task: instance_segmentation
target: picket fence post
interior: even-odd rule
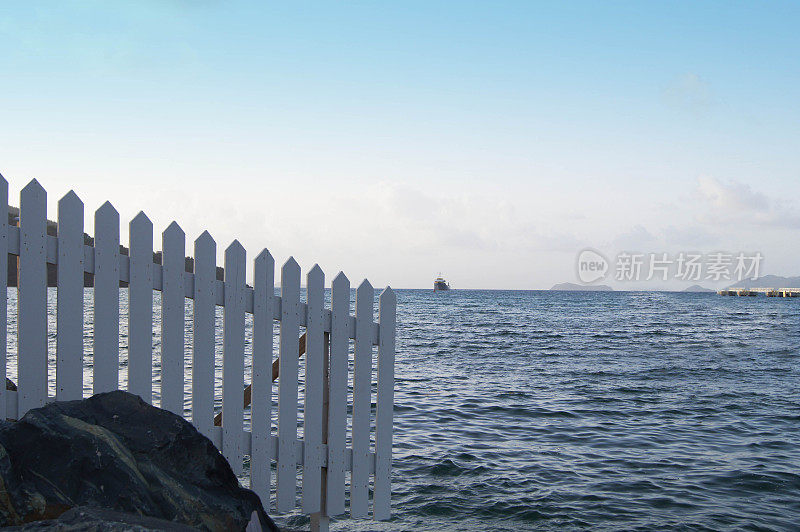
[[[276,508],[279,513],[287,513],[295,508],[296,474],[297,470],[294,444],[297,436],[298,370],[300,289],[300,267],[291,256],[283,266],[281,272],[281,317],[279,343],[279,380],[278,431],[278,456],[276,498]]]
[[[58,232],[57,297],[56,396],[56,400],[70,400],[81,399],[83,395],[83,333],[84,311],[84,205],[74,191],[70,191],[58,202]]]
[[[7,334],[8,330],[7,295],[8,248],[8,182],[0,173],[0,291],[3,295],[3,300],[0,306],[0,372],[0,419],[5,419],[8,414],[8,395],[5,383],[7,376]]]
[[[344,273],[340,272],[333,281],[331,291],[331,314],[329,383],[328,436],[327,434],[328,457],[326,496],[327,514],[331,516],[339,515],[345,512],[346,432],[347,413],[349,325],[350,311],[350,283]]]
[[[153,225],[144,212],[139,212],[129,225],[129,251],[128,326],[128,390],[140,396],[145,402],[152,404],[153,358],[152,360],[153,340]]]
[[[356,321],[354,359],[352,432],[352,464],[350,497],[351,501],[351,516],[357,518],[367,517],[369,500],[369,468],[370,456],[369,452],[370,436],[372,349],[372,324],[374,297],[374,289],[368,281],[364,280],[356,291]]]
[[[93,393],[101,393],[118,389],[119,383],[119,253],[119,215],[110,203],[106,202],[97,211],[95,217],[94,327],[94,343],[93,362],[94,366],[93,383]]]
[[[195,240],[193,330],[192,372],[192,421],[201,433],[211,438],[212,434],[214,411],[214,387],[216,299],[216,242],[206,230]]]
[[[254,290],[253,321],[252,387],[251,394],[251,458],[250,465],[251,487],[268,509],[271,481],[271,464],[274,459],[271,442],[272,393],[273,331],[275,293],[274,284],[274,259],[265,248],[255,259],[253,285]]]
[[[222,420],[223,430],[223,453],[230,463],[235,474],[241,475],[243,470],[242,459],[243,402],[242,398],[244,365],[245,321],[244,297],[245,281],[245,250],[238,241],[234,241],[225,251],[224,312],[223,373],[223,416]]]
[[[373,505],[373,517],[377,520],[388,520],[391,515],[390,501],[391,495],[391,470],[392,436],[394,397],[395,337],[396,321],[396,296],[391,287],[387,287],[379,296],[379,335],[377,373],[377,386],[375,432],[375,467]]]
[[[321,487],[322,429],[324,341],[324,274],[319,266],[315,265],[307,274],[307,305],[305,395],[303,422],[304,453],[302,487],[302,508],[304,513],[312,514],[320,511],[321,495]]]
[[[178,415],[183,415],[184,356],[184,331],[185,293],[183,284],[185,265],[185,234],[176,222],[172,222],[162,234],[162,272],[161,364],[161,407]]]
[[[34,178],[21,192],[20,202],[18,292],[18,355],[22,354],[18,361],[18,414],[21,418],[29,409],[44,406],[47,396],[47,282],[46,259],[46,192]]]
[[[316,264],[305,274],[306,299],[301,301],[301,268],[292,256],[281,267],[279,296],[275,290],[275,260],[266,248],[253,259],[252,288],[246,284],[247,261],[244,247],[235,239],[224,252],[224,278],[217,279],[217,244],[206,230],[194,242],[194,259],[186,258],[186,234],[175,221],[162,232],[160,261],[154,251],[154,225],[141,210],[128,224],[128,254],[120,246],[120,215],[109,201],[94,212],[94,240],[84,238],[84,203],[72,190],[58,201],[57,225],[48,227],[45,189],[34,179],[21,190],[19,227],[9,222],[8,183],[0,175],[0,272],[8,271],[9,259],[18,260],[17,291],[16,353],[8,353],[8,296],[0,306],[0,317],[7,321],[0,334],[0,368],[6,377],[9,357],[17,357],[18,379],[16,392],[0,384],[0,412],[14,420],[49,401],[81,399],[86,388],[97,394],[125,387],[121,372],[120,312],[121,286],[128,289],[128,326],[127,389],[150,403],[187,418],[219,448],[237,475],[243,476],[245,455],[250,455],[250,485],[269,510],[271,487],[275,487],[274,507],[277,513],[290,513],[298,507],[311,516],[312,530],[328,530],[330,517],[345,514],[347,488],[350,495],[349,515],[357,519],[370,515],[370,484],[373,479],[372,518],[382,520],[390,518],[396,312],[396,293],[387,286],[378,299],[378,321],[374,321],[375,291],[367,279],[358,286],[351,310],[351,284],[342,271],[330,283],[330,309],[326,309],[325,272]],[[48,281],[48,267],[55,270],[55,367],[55,382],[48,383]],[[154,335],[157,324],[154,291],[160,291],[160,369]],[[91,332],[92,364],[84,360],[84,326]],[[84,279],[93,279],[91,309],[84,308]],[[351,345],[353,370],[352,415],[347,414]],[[246,314],[253,316],[252,351],[246,350]],[[273,424],[273,381],[277,379],[277,423]],[[248,355],[252,363],[251,381],[246,389],[245,366]],[[185,345],[184,334],[187,318],[191,327],[191,345]],[[186,318],[186,298],[193,299],[193,316]],[[93,324],[84,323],[87,309],[93,311]],[[245,430],[245,409],[250,408],[250,428]],[[302,411],[297,408],[301,385],[304,389]],[[0,274],[0,289],[7,290],[7,277]],[[279,327],[277,347],[272,339],[276,321]],[[222,307],[222,327],[217,324],[217,307]],[[187,371],[184,357],[191,356],[191,371]],[[377,345],[377,372],[372,369]],[[215,419],[215,401],[222,403]],[[217,332],[223,337],[218,349]]]

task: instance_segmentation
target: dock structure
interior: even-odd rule
[[[746,296],[753,297],[762,294],[766,295],[768,297],[800,297],[800,288],[733,288],[719,290],[717,293],[724,296]]]

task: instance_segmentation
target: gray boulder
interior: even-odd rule
[[[205,530],[244,530],[255,510],[263,530],[278,530],[265,512],[257,495],[241,487],[227,462],[212,443],[181,417],[147,404],[136,396],[120,390],[96,395],[86,400],[51,403],[42,408],[31,410],[17,422],[0,424],[0,526],[19,525],[34,521],[52,519],[77,506],[88,506],[161,519]]]

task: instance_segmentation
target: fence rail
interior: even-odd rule
[[[120,281],[128,284],[128,390],[153,403],[153,350],[154,290],[161,292],[161,407],[183,416],[185,380],[191,379],[191,422],[219,448],[239,476],[243,473],[243,457],[250,456],[250,486],[269,507],[273,462],[275,466],[275,508],[279,514],[296,510],[298,470],[301,474],[301,511],[312,515],[314,528],[327,528],[327,516],[344,514],[349,470],[350,517],[368,518],[370,483],[373,479],[372,517],[389,519],[396,307],[395,293],[388,287],[379,296],[379,319],[373,321],[374,289],[366,279],[356,290],[355,316],[350,314],[350,281],[340,272],[331,284],[331,308],[325,308],[325,273],[316,265],[306,275],[306,302],[300,300],[301,269],[292,257],[281,267],[279,296],[275,294],[275,263],[266,248],[253,261],[252,287],[246,284],[246,252],[236,240],[224,252],[224,280],[217,280],[216,243],[207,231],[194,241],[193,272],[185,271],[185,234],[175,221],[162,233],[162,262],[153,262],[153,223],[141,212],[129,223],[129,255],[120,254],[120,216],[108,201],[96,211],[94,246],[84,243],[84,205],[72,190],[58,202],[57,235],[47,235],[46,192],[35,179],[20,192],[19,228],[8,222],[8,183],[0,175],[0,272],[7,271],[9,256],[18,258],[18,381],[17,392],[0,388],[0,411],[13,420],[51,400],[80,399],[83,393],[84,271],[94,275],[94,304],[92,391],[96,393],[119,388],[120,352]],[[48,397],[47,263],[57,265],[55,397]],[[214,426],[216,334],[215,307],[223,307],[221,426]],[[245,314],[252,314],[251,430],[244,428]],[[272,423],[272,366],[276,356],[272,333],[279,322],[277,424]],[[349,354],[352,339],[354,356],[350,444],[347,448]],[[184,345],[186,299],[193,299],[191,346]],[[6,326],[0,332],[0,369],[7,375]],[[302,412],[298,408],[299,364],[305,364],[305,392]],[[305,359],[298,359],[300,330],[305,333]],[[189,347],[192,359],[190,375],[184,364],[184,352]],[[372,380],[376,381],[374,424],[372,413]],[[7,318],[7,296],[0,307],[0,318]],[[373,376],[374,349],[377,345],[377,370]],[[5,275],[0,275],[0,289],[7,290]],[[303,436],[298,439],[298,415]]]

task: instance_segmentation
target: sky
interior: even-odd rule
[[[319,262],[329,281],[342,269],[355,285],[366,277],[377,287],[428,288],[439,271],[457,288],[545,289],[559,282],[576,282],[576,260],[581,249],[596,249],[613,263],[620,253],[762,253],[762,273],[800,276],[800,4],[796,2],[638,2],[430,1],[260,2],[164,1],[114,2],[62,0],[0,3],[0,171],[10,183],[10,204],[18,204],[19,190],[34,177],[48,190],[48,216],[55,220],[57,199],[73,188],[87,206],[86,227],[92,233],[92,212],[109,199],[126,223],[143,209],[159,232],[175,219],[187,233],[187,246],[206,229],[216,238],[219,254],[237,237],[252,258],[266,246],[280,265],[292,254],[306,271]],[[618,281],[611,276],[606,281],[617,288],[680,288],[692,283],[679,280]],[[699,284],[711,287],[726,284],[704,279]]]

